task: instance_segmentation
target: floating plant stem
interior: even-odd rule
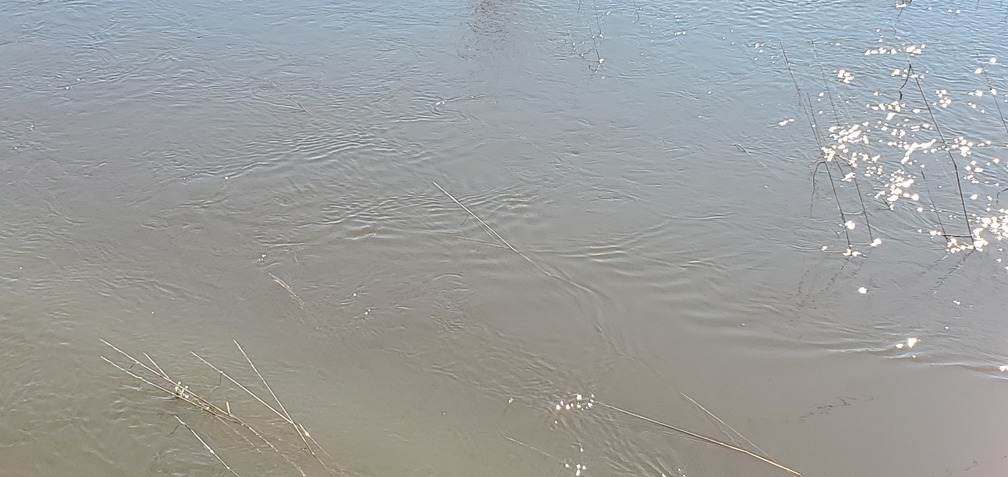
[[[278,277],[272,273],[268,273],[273,280],[275,282],[285,289],[291,297],[294,302],[299,305],[302,310],[305,310],[305,303],[293,290],[284,280]]]
[[[270,393],[286,417],[286,420],[293,425],[303,440],[307,437],[309,439],[327,455],[331,456],[325,449],[321,447],[307,431],[302,424],[295,422],[260,372],[258,370],[236,339],[234,342],[253,370],[262,381],[264,385]],[[315,454],[306,441],[305,444],[314,457]]]
[[[776,462],[746,449],[703,435],[675,426],[668,424],[622,408],[602,402],[596,400],[595,403],[601,406],[620,413],[658,426],[696,439],[711,444],[740,453],[744,454],[772,466],[790,473],[796,477],[801,477],[800,473]]]
[[[681,393],[683,396],[719,423],[725,426],[733,432],[740,438],[757,450],[766,455],[766,452],[743,435],[733,427],[725,422],[719,417],[688,395],[684,393]]]
[[[174,416],[181,426],[183,426],[189,430],[203,446],[207,451],[211,455],[215,458],[234,476],[239,477],[239,476],[219,455],[215,450],[211,448],[207,442],[201,437],[185,422],[176,415]]]
[[[513,252],[547,275],[552,277],[553,275],[539,265],[526,255],[513,246],[499,234],[488,224],[452,195],[443,188],[436,182],[432,182],[436,187],[471,216],[475,219],[487,230],[490,235],[498,240]]]

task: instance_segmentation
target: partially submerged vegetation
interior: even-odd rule
[[[939,120],[942,111],[952,104],[952,96],[939,84],[929,84],[927,71],[917,72],[915,61],[925,46],[903,43],[867,50],[864,56],[893,55],[905,58],[905,65],[893,71],[890,91],[875,94],[879,99],[858,112],[849,108],[851,98],[838,90],[855,82],[855,74],[846,68],[829,72],[819,60],[815,42],[809,43],[817,71],[812,75],[825,91],[815,94],[798,80],[784,43],[780,42],[781,54],[796,91],[798,103],[818,146],[813,164],[813,188],[823,175],[828,180],[830,208],[835,205],[838,220],[837,235],[845,240],[844,257],[859,257],[869,248],[883,244],[879,227],[885,227],[885,211],[915,212],[933,226],[919,230],[944,240],[948,253],[984,249],[1008,236],[1008,209],[999,204],[1003,166],[996,154],[978,155],[976,150],[995,145],[993,140],[970,138]],[[220,376],[276,416],[298,436],[275,437],[252,426],[247,418],[233,414],[231,402],[215,403],[190,389],[184,380],[169,374],[145,352],[141,361],[109,343],[104,343],[128,361],[124,364],[102,357],[112,366],[159,393],[186,404],[230,428],[256,452],[270,451],[303,477],[311,472],[292,456],[294,447],[278,445],[284,437],[325,471],[332,475],[345,473],[322,458],[330,457],[299,421],[295,421],[241,346],[234,342],[268,393],[257,393],[196,353],[191,353]],[[801,474],[757,452],[651,418],[645,415],[579,394],[549,407],[559,411],[603,408],[613,413],[607,418],[627,417],[750,457],[797,476]],[[1008,126],[1001,107],[1004,97],[987,71],[998,66],[997,57],[984,57],[976,53],[977,89],[966,94],[977,101],[968,103],[970,108],[990,99],[1007,134]],[[480,224],[496,240],[544,275],[583,287],[525,251],[524,247],[515,247],[469,207],[435,182],[434,186]],[[185,427],[200,446],[232,475],[240,475],[241,468],[217,452],[197,423],[173,413],[178,429]],[[594,31],[589,23],[592,47],[579,56],[596,56],[589,66],[596,72],[603,61],[598,49],[602,28],[594,2]],[[285,281],[270,273],[272,278],[303,311],[305,303]],[[578,477],[588,470],[585,463],[560,461]],[[692,402],[748,443],[742,435],[687,396]],[[551,457],[548,453],[506,435],[507,440]],[[828,104],[829,111],[816,111],[816,104]],[[906,346],[912,349],[918,338],[909,338]]]
[[[143,353],[146,363],[106,341],[101,341],[130,362],[124,365],[102,356],[103,360],[135,379],[169,397],[173,397],[211,416],[220,423],[229,427],[256,452],[268,450],[285,461],[301,475],[306,476],[306,471],[275,443],[276,438],[268,437],[249,424],[247,420],[233,413],[229,400],[220,405],[197,393],[184,381],[167,373],[149,354]],[[218,373],[222,381],[225,379],[270,411],[293,429],[303,445],[302,450],[306,452],[324,469],[331,475],[337,475],[315,450],[330,456],[315,440],[300,421],[295,421],[241,346],[235,341],[236,346],[251,368],[260,379],[273,403],[268,402],[220,368],[212,364],[194,352],[189,353]],[[173,413],[178,425],[187,428],[203,448],[232,474],[238,476],[238,472],[188,423]]]
[[[808,43],[815,72],[806,74],[822,85],[808,87],[796,78],[795,66],[784,43],[780,42],[781,55],[795,88],[798,105],[819,148],[813,167],[813,193],[815,197],[818,177],[826,176],[829,199],[838,216],[837,233],[845,239],[844,257],[857,257],[882,243],[877,227],[885,227],[884,210],[917,215],[902,222],[924,222],[931,225],[917,228],[918,232],[943,239],[947,253],[978,251],[993,247],[1008,236],[1008,209],[999,200],[1005,189],[1005,167],[1000,156],[1006,145],[1006,137],[996,137],[1001,129],[1008,135],[1008,126],[1002,106],[1007,96],[992,79],[1004,76],[992,72],[1003,68],[994,54],[981,54],[982,44],[968,58],[956,59],[955,82],[938,75],[921,59],[928,45],[905,40],[897,29],[900,19],[910,2],[898,3],[891,31],[878,29],[879,44],[863,51],[871,71],[856,72],[853,68],[841,68],[828,72],[819,60],[816,42]],[[853,84],[861,74],[871,86]],[[864,101],[864,110],[850,107]],[[968,68],[973,77],[962,74]]]

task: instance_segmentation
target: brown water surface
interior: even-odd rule
[[[1007,185],[1008,8],[1000,2],[793,2],[315,1],[7,1],[0,16],[0,424],[0,475],[231,475],[174,417],[185,420],[240,475],[487,476],[625,475],[629,476],[788,475],[766,463],[618,412],[612,406],[752,450],[809,476],[998,476],[1008,474],[1008,334],[1003,190]],[[138,357],[145,352],[192,390],[232,409],[277,448],[126,375],[98,357],[130,365],[101,338]],[[290,413],[328,453],[313,460],[291,427],[189,354],[193,350],[268,397],[232,341],[240,342]]]

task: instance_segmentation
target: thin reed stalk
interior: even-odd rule
[[[432,182],[436,187],[458,205],[485,228],[492,237],[497,239],[509,249],[542,272],[552,277],[554,275],[543,268],[526,255],[514,247],[488,224],[442,187],[436,182]]]
[[[541,449],[513,438],[506,435],[501,436],[509,441],[554,460],[562,464],[568,469],[574,469],[576,477],[577,476],[583,475],[582,472],[587,470],[587,467],[583,464],[566,459],[561,459]]]
[[[799,106],[805,116],[816,143],[820,150],[820,156],[815,163],[815,168],[813,169],[812,194],[814,198],[816,191],[815,175],[817,174],[819,166],[825,164],[828,177],[841,220],[844,225],[843,230],[847,244],[848,251],[853,251],[853,245],[846,224],[847,222],[846,215],[841,205],[835,182],[829,168],[829,161],[825,156],[825,152],[822,138],[813,118],[814,114],[811,98],[806,91],[805,95],[806,99],[804,106],[802,100],[802,91],[795,76],[789,59],[782,41],[781,40],[780,46],[787,70],[796,89]],[[810,215],[812,206],[810,202]]]
[[[267,403],[260,398],[253,392],[221,369],[207,361],[195,352],[190,351],[191,354],[225,378],[265,406],[283,420],[289,422],[286,416],[278,411],[271,405]]]
[[[285,415],[288,422],[292,424],[314,457],[315,454],[311,447],[305,439],[306,437],[312,441],[315,445],[327,455],[332,456],[314,440],[304,427],[303,425],[294,421],[275,393],[249,357],[236,340],[234,342],[253,370],[255,372]]]
[[[165,393],[178,398],[202,410],[214,415],[221,415],[231,417],[221,412],[221,410],[214,405],[206,403],[205,400],[187,392],[181,392],[177,389],[171,390],[131,371],[125,368],[103,356],[99,357],[121,371],[132,377]]]
[[[929,201],[931,206],[931,210],[935,213],[937,221],[941,230],[942,237],[948,240],[949,235],[943,223],[940,212],[934,201],[933,194],[929,185],[923,167],[920,171],[922,182],[925,186]],[[898,89],[899,99],[901,102],[903,99],[903,90],[907,85],[913,74],[913,69],[909,54],[904,53],[908,64],[904,81]],[[893,33],[898,35],[894,27]]]
[[[191,351],[191,354],[225,378],[275,414],[288,424],[292,426],[305,445],[307,450],[331,475],[333,472],[321,459],[314,451],[308,441],[309,439],[324,452],[326,451],[310,436],[304,427],[292,420],[286,410],[282,412],[278,410],[272,405],[268,403],[244,385],[220,368],[214,365],[196,353]],[[235,343],[252,366],[254,370],[264,382],[275,399],[277,398],[261,375],[235,340]],[[277,401],[278,405],[282,406],[278,399]]]
[[[829,168],[829,164],[827,163],[825,168],[833,191],[833,193],[840,217],[844,234],[848,245],[848,251],[852,251],[853,247],[849,233],[849,229],[847,226],[847,222],[846,215],[841,204],[834,180]]]
[[[300,110],[313,117],[317,119],[317,117],[306,109],[300,102],[273,80],[267,79],[268,82],[279,91],[285,95],[289,100],[295,103]]]
[[[722,425],[726,427],[751,446],[762,453],[765,456],[769,457],[765,451],[743,435],[733,427],[725,422],[719,417],[698,402],[688,395],[684,393],[680,393],[687,399],[712,418]]]
[[[1007,133],[1008,131],[1008,124],[1000,106],[1000,102],[997,97],[995,89],[987,73],[986,67],[982,66],[983,62],[978,52],[976,56],[981,65],[980,70],[984,78],[988,88],[988,90],[992,95],[993,100],[998,112],[1001,122]]]
[[[946,139],[937,121],[921,85],[919,77],[914,72],[911,64],[908,68],[908,76],[913,74],[916,85],[919,92],[933,123],[946,152],[953,165],[957,187],[963,214],[963,218],[966,231],[966,237],[970,238],[975,250],[976,241],[970,228],[969,223],[969,215],[965,203],[958,163],[953,156]]]
[[[556,457],[538,448],[513,438],[506,435],[502,435],[505,439],[514,443],[543,455],[549,458],[563,462],[563,460]]]
[[[189,425],[176,415],[174,415],[179,424],[188,429],[199,441],[208,452],[212,456],[218,460],[231,474],[237,477],[240,477],[219,455],[214,449],[210,447],[208,443],[192,429]]]
[[[868,212],[864,202],[864,198],[859,184],[858,175],[853,164],[843,157],[842,160],[835,161],[839,173],[843,175],[844,173],[840,166],[840,162],[846,162],[853,172],[852,181],[854,183],[860,206],[862,215],[864,218],[870,241],[874,241],[874,236]],[[820,61],[818,55],[814,39],[811,43],[813,51],[813,55],[819,67],[820,72],[830,103],[835,121],[835,125],[839,128],[841,127],[840,115],[831,89],[825,74],[825,70]],[[871,156],[870,151],[865,143],[858,141],[869,158]],[[850,115],[848,110],[848,117]]]
[[[790,473],[796,477],[801,477],[800,473],[792,469],[778,463],[770,459],[743,448],[669,424],[645,416],[619,407],[595,400],[594,403],[609,409],[623,414],[696,439],[711,444],[743,454]]]
[[[920,173],[927,192],[930,205],[932,210],[936,213],[936,217],[943,237],[949,237],[945,227],[939,211],[934,201],[932,193],[928,182],[926,178],[926,175],[923,169],[921,169]]]

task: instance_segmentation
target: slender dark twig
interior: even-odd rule
[[[995,90],[979,55],[977,52],[977,58],[981,65],[980,70],[985,80],[988,87],[988,91],[992,93],[992,97],[993,99],[1003,126],[1008,133],[1008,124],[1002,111]]]
[[[848,245],[848,251],[853,251],[853,247],[849,233],[849,229],[847,225],[848,221],[846,215],[840,202],[833,177],[828,164],[827,163],[825,168],[833,191],[833,193],[842,224],[842,228]]]
[[[842,176],[844,173],[840,166],[840,162],[846,162],[854,173],[851,179],[855,186],[855,188],[861,208],[862,215],[864,218],[870,241],[874,240],[870,217],[864,202],[864,197],[861,190],[856,169],[852,163],[845,157],[841,160],[836,161],[836,167]],[[814,40],[811,43],[813,51],[813,55],[819,67],[824,86],[832,108],[833,114],[837,128],[841,128],[841,123],[838,109],[834,100],[834,96],[827,79],[821,62],[818,57],[817,51]],[[858,140],[858,142],[864,150],[867,157],[871,156],[866,144]]]
[[[820,150],[820,157],[816,162],[816,166],[813,172],[813,197],[815,193],[815,174],[820,164],[826,164],[826,170],[842,224],[848,251],[853,252],[853,245],[848,230],[847,225],[848,221],[840,201],[835,182],[829,167],[829,162],[833,161],[836,157],[825,157],[826,152],[818,130],[812,117],[812,102],[807,92],[806,97],[809,111],[806,111],[801,105],[801,90],[795,77],[782,42],[780,42],[782,52],[786,66],[795,86],[799,99],[799,105],[805,113],[812,131]]]
[[[785,64],[787,69],[796,89],[799,105],[806,117],[817,143],[820,148],[822,147],[822,141],[814,122],[810,97],[809,99],[807,112],[805,107],[802,103],[802,91],[795,77],[788,57],[782,41],[780,41],[780,45]]]
[[[932,109],[923,90],[918,76],[914,75],[915,82],[937,132],[941,140],[949,158],[953,165],[960,200],[963,214],[963,219],[967,234],[965,235],[970,237],[975,249],[976,241],[969,227],[969,216],[966,208],[958,164],[951,152],[947,142],[935,117]],[[912,66],[907,75],[912,74]]]

